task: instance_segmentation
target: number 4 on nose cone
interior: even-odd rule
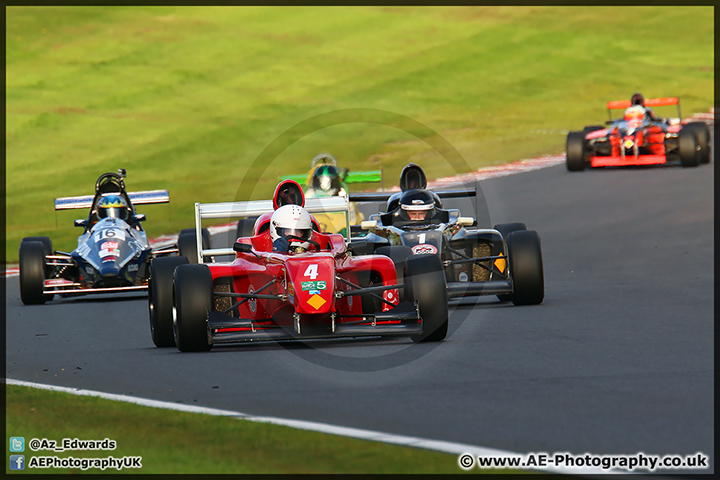
[[[318,265],[316,264],[309,264],[304,274],[305,277],[308,277],[314,280],[318,275]]]

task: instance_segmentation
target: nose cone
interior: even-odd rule
[[[100,266],[99,273],[101,277],[106,278],[113,278],[118,276],[119,269],[115,260],[112,259],[108,260],[104,260]]]
[[[103,262],[99,271],[99,277],[96,286],[108,288],[109,287],[119,287],[128,285],[129,283],[124,274],[121,273],[115,261],[110,261],[108,262]]]

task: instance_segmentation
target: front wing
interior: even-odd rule
[[[60,276],[53,278],[45,278],[44,283],[43,294],[80,295],[108,293],[130,292],[137,291],[147,291],[148,287],[147,283],[140,285],[113,287],[89,287],[82,283]],[[47,255],[45,258],[47,268],[55,270],[69,268],[80,268],[73,260],[71,256],[62,252],[57,252],[60,254]],[[151,258],[173,254],[177,254],[178,250],[176,245],[170,245],[170,246],[153,249],[151,253]]]
[[[298,318],[291,325],[280,325],[269,320],[264,322],[253,322],[248,319],[238,319],[217,311],[209,312],[207,318],[209,334],[213,344],[224,344],[254,341],[299,340],[329,338],[381,336],[410,336],[422,333],[422,324],[417,303],[413,302],[401,302],[391,310],[368,315],[352,321],[341,321],[342,314],[332,314],[329,323],[321,325],[306,325]]]
[[[599,167],[630,166],[652,165],[667,164],[667,155],[640,155],[636,156],[632,155],[619,156],[592,156],[590,159],[590,166],[594,168]]]

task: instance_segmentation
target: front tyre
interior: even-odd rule
[[[45,264],[46,246],[40,241],[23,241],[20,246],[19,253],[20,283],[20,292],[22,302],[26,305],[31,305],[42,304],[52,299],[54,295],[47,295],[43,294],[45,282]]]
[[[586,167],[584,142],[585,136],[583,132],[570,132],[567,137],[566,146],[566,166],[568,171],[583,171]]]
[[[494,229],[499,231],[501,234],[505,243],[507,243],[507,238],[509,234],[515,231],[527,230],[526,224],[519,222],[514,222],[512,223],[498,224],[494,226]],[[501,294],[497,296],[498,300],[502,302],[512,301],[512,294]],[[504,253],[500,247],[493,252],[493,255],[499,255],[500,253]]]
[[[395,245],[393,246],[388,246],[378,247],[375,251],[376,254],[389,257],[394,262],[396,273],[396,284],[400,284],[404,282],[406,261],[409,257],[413,256],[412,248],[402,245]],[[399,293],[400,297],[400,301],[404,301],[404,294],[401,289]]]
[[[173,333],[173,305],[172,300],[173,276],[176,266],[188,264],[188,258],[180,256],[169,256],[167,257],[160,257],[152,260],[149,271],[148,296],[149,312],[151,336],[154,344],[158,347],[171,347],[176,345]]]
[[[513,292],[510,297],[514,305],[533,305],[540,304],[544,298],[544,279],[542,257],[540,240],[536,231],[529,230],[510,232],[507,243],[509,267],[513,285]]]
[[[422,333],[412,336],[413,342],[433,342],[442,341],[447,336],[448,326],[448,313],[447,288],[444,270],[441,259],[438,255],[418,255],[407,258],[406,265],[405,290],[405,299],[418,301],[422,322]]]
[[[519,222],[512,222],[514,223],[497,224],[493,228],[501,233],[504,241],[507,241],[507,236],[511,233],[515,231],[523,230],[527,230],[526,224]]]
[[[175,270],[174,281],[174,332],[175,342],[179,350],[183,352],[209,351],[213,346],[208,324],[208,314],[212,309],[212,300],[213,292],[212,277],[208,266],[203,264],[190,264],[180,266]]]

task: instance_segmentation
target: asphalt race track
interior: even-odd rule
[[[17,277],[7,279],[7,378],[288,418],[300,419],[522,452],[617,454],[705,454],[711,457],[712,473],[714,445],[714,363],[713,358],[714,260],[713,163],[696,168],[666,167],[597,170],[571,173],[562,165],[481,182],[492,224],[518,221],[539,232],[542,241],[546,290],[545,302],[538,306],[516,307],[492,297],[464,301],[453,307],[447,341],[434,345],[415,345],[408,339],[313,342],[306,345],[276,344],[218,347],[207,353],[183,354],[175,349],[155,349],[150,336],[145,296],[63,298],[42,306],[22,306]]]

